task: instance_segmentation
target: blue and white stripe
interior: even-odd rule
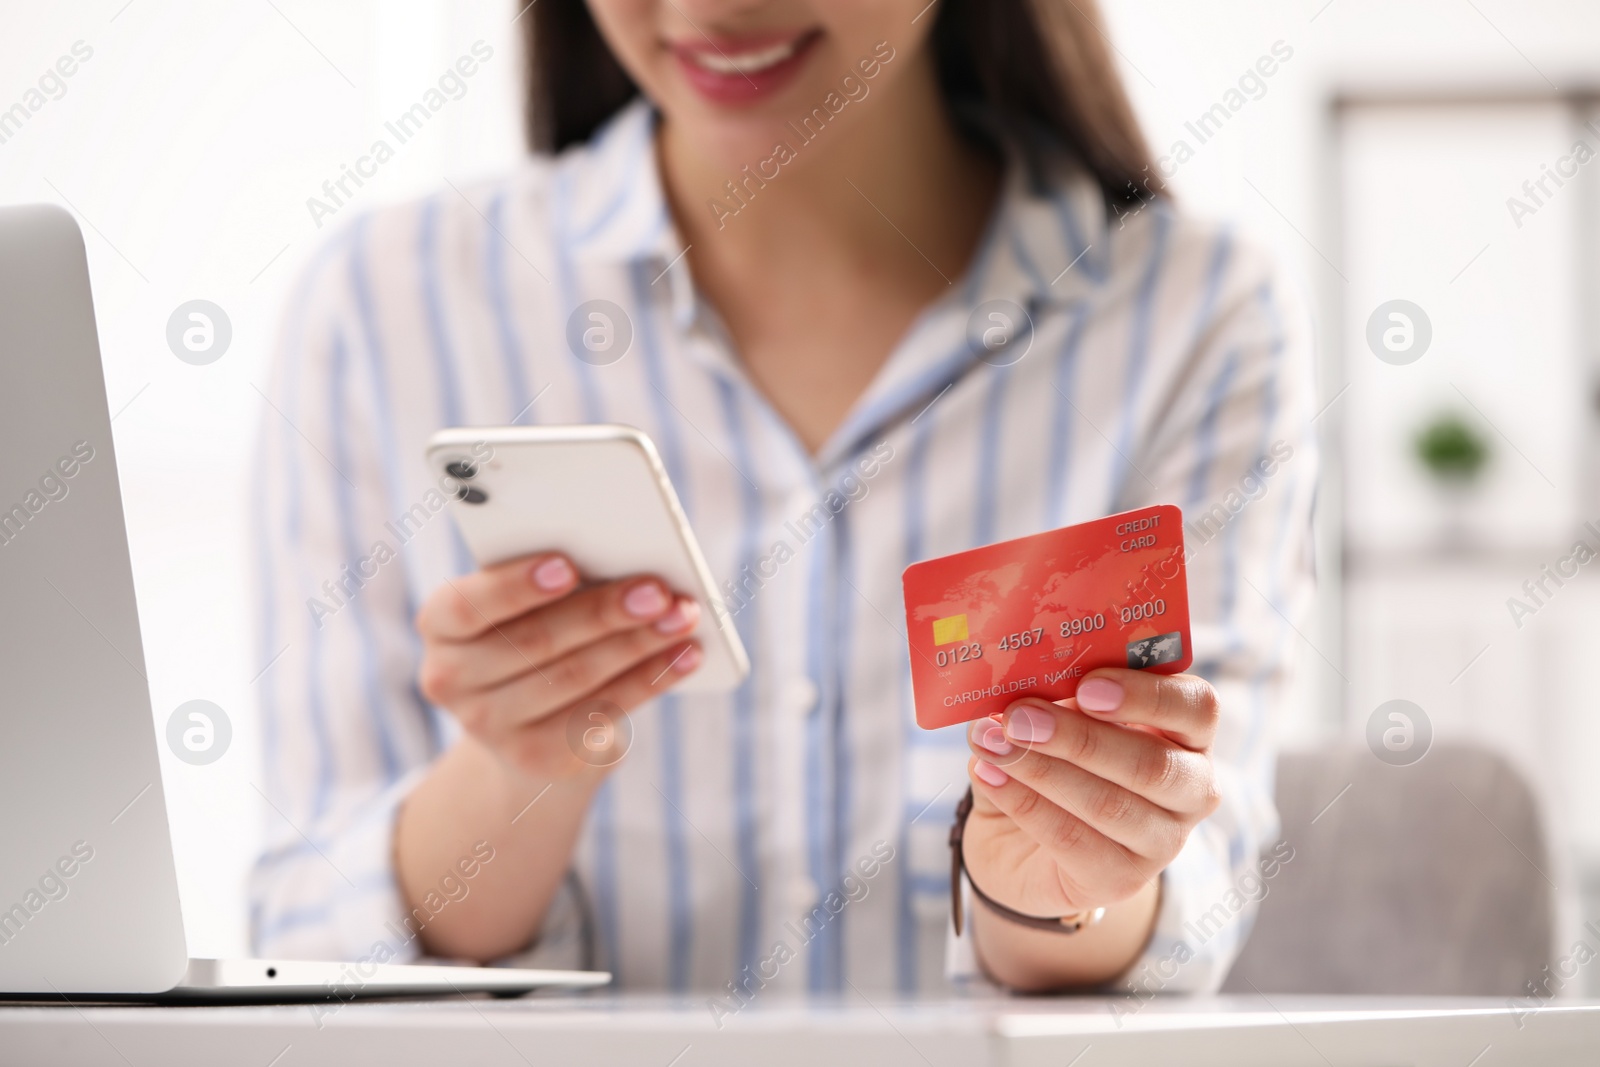
[[[251,879],[256,948],[265,955],[360,959],[394,938],[403,910],[389,863],[394,809],[456,734],[452,719],[419,698],[414,609],[440,583],[471,565],[442,511],[402,545],[387,525],[431,492],[422,444],[442,426],[618,421],[643,427],[657,443],[718,581],[744,582],[781,540],[794,552],[734,618],[755,663],[750,680],[729,695],[671,695],[634,714],[634,747],[597,796],[573,863],[586,906],[551,913],[592,916],[596,958],[624,987],[716,992],[785,943],[797,953],[768,988],[929,991],[969,975],[971,951],[949,933],[947,825],[966,781],[963,731],[924,732],[914,725],[898,575],[906,563],[1150,503],[1177,502],[1193,516],[1220,503],[1229,519],[1189,560],[1196,661],[1224,699],[1217,754],[1226,799],[1166,875],[1152,961],[1185,939],[1198,957],[1167,988],[1215,988],[1237,948],[1248,919],[1201,942],[1186,925],[1215,906],[1272,835],[1270,721],[1287,698],[1288,619],[1304,610],[1310,590],[1309,510],[1315,473],[1307,328],[1267,259],[1250,245],[1163,202],[1121,218],[1107,214],[1092,183],[1067,163],[1030,174],[1014,154],[1000,203],[968,273],[918,319],[829,442],[812,456],[743,373],[716,318],[699,302],[674,229],[649,147],[655,117],[641,103],[625,110],[587,146],[529,163],[510,176],[362,218],[313,262],[286,318],[266,411],[258,490],[261,650],[277,660],[261,681],[271,840]],[[593,298],[621,305],[634,326],[633,348],[607,367],[574,359],[565,340],[571,310]],[[993,298],[1027,307],[1035,328],[1028,355],[1005,367],[976,359],[966,338],[972,309]],[[307,604],[382,540],[399,554],[332,614],[315,621]],[[1257,500],[1230,494],[1277,441],[1293,447]],[[519,960],[578,966],[578,939],[553,928]],[[808,539],[790,527],[827,493],[856,496]],[[795,935],[803,915],[853,895],[809,942]],[[843,880],[876,847],[895,853],[871,881]]]

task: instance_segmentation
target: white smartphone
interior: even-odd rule
[[[703,648],[704,663],[675,687],[681,691],[718,692],[734,689],[749,672],[749,660],[731,619],[714,609],[722,600],[655,447],[644,432],[626,425],[593,424],[564,426],[458,428],[436,432],[427,445],[428,464],[454,488],[453,515],[464,540],[481,567],[540,551],[560,551],[568,556],[586,580],[606,580],[651,573],[700,603],[703,612],[694,634]]]

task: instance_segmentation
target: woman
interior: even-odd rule
[[[980,975],[1013,989],[1216,988],[1247,930],[1249,908],[1237,888],[1275,832],[1268,723],[1309,579],[1308,518],[1313,477],[1306,333],[1262,255],[1180,214],[1161,192],[1089,2],[1045,0],[543,1],[526,12],[533,61],[527,113],[538,154],[514,175],[359,220],[314,264],[286,325],[263,458],[263,554],[266,748],[275,843],[254,873],[254,932],[262,954],[379,959],[433,956],[608,968],[624,987],[711,990],[726,1012],[763,988],[926,990]],[[1002,717],[929,734],[914,726],[898,576],[907,563],[1161,501],[1188,513],[1194,673],[1093,672],[1062,706],[1022,698]],[[699,605],[647,576],[592,584],[554,552],[474,572],[422,460],[422,443],[438,427],[508,423],[629,422],[655,438],[729,604]],[[755,664],[750,679],[728,696],[680,696],[672,688],[700,659],[689,631],[708,609],[731,610]],[[627,710],[632,749],[612,767],[579,760],[565,739],[573,708],[599,698]],[[950,919],[947,832],[969,786],[963,902],[959,935]],[[825,499],[829,519],[802,541],[785,525]],[[598,350],[580,340],[593,323],[631,340]]]

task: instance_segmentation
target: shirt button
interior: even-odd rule
[[[802,718],[810,714],[816,707],[819,697],[817,686],[809,677],[800,676],[786,683],[783,699],[785,706],[794,716]]]
[[[798,877],[790,883],[788,888],[789,904],[793,915],[805,915],[818,905],[820,895],[816,883],[806,877]]]

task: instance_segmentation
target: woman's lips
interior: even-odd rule
[[[686,79],[701,95],[718,104],[744,104],[770,97],[792,80],[821,36],[820,30],[731,38],[712,38],[668,45]]]

